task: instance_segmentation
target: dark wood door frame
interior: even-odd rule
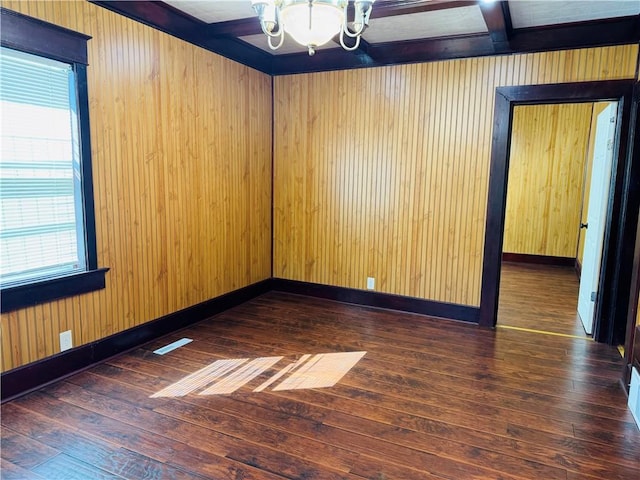
[[[630,299],[627,320],[627,328],[625,346],[625,361],[622,374],[622,382],[624,387],[627,392],[631,378],[631,370],[634,362],[640,364],[640,351],[634,350],[634,344],[638,338],[636,338],[637,332],[640,327],[636,327],[636,319],[639,306],[637,301],[640,290],[640,222],[638,222],[638,229],[636,233],[636,246],[633,265],[633,270],[630,288]]]
[[[632,113],[634,80],[615,80],[610,81],[504,87],[496,89],[483,264],[479,322],[481,326],[494,327],[497,321],[499,288],[512,124],[514,107],[520,105],[574,103],[611,100],[619,102],[618,119],[611,179],[612,185],[609,197],[598,299],[596,303],[594,329],[594,340],[601,342],[611,343],[624,341],[630,294],[629,287],[631,281],[640,190],[640,161],[637,157],[639,148],[634,149],[634,137],[635,117]]]
[[[625,346],[625,361],[623,369],[622,380],[623,387],[628,391],[631,378],[631,372],[633,364],[640,369],[640,326],[636,326],[636,320],[639,307],[638,298],[640,291],[640,213],[639,215],[636,236],[632,275],[630,285],[630,298],[627,319],[626,337]],[[636,163],[640,163],[640,81],[635,84],[634,102],[635,120],[635,129],[632,134],[635,139],[633,158]],[[636,183],[630,186],[636,190],[640,189],[640,184]]]

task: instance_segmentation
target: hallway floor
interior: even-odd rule
[[[568,335],[587,337],[577,313],[577,304],[579,288],[579,281],[574,268],[569,267],[503,262],[501,276],[498,317],[498,325],[521,328]]]

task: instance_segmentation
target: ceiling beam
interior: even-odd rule
[[[235,37],[239,37],[253,35],[263,33],[261,28],[259,20],[257,16],[253,17],[214,23],[206,26],[207,34],[216,37],[228,36]]]
[[[530,52],[605,46],[631,44],[640,42],[640,15],[628,16],[596,21],[579,22],[567,24],[517,29],[512,30],[509,41],[512,52]]]
[[[485,34],[460,37],[453,37],[424,40],[416,40],[378,44],[368,44],[366,51],[347,52],[342,49],[333,49],[325,51],[320,51],[313,57],[303,54],[278,55],[274,59],[272,73],[277,75],[369,67],[419,62],[423,62],[472,56],[484,56],[493,54],[493,45],[489,36]]]
[[[380,18],[392,16],[402,15],[469,6],[478,4],[478,0],[424,0],[402,1],[383,1],[375,2],[372,9],[371,18]],[[213,23],[204,27],[209,35],[217,37],[229,36],[232,37],[239,37],[253,35],[262,33],[257,15],[256,17]],[[350,2],[349,7],[349,18],[352,18],[353,10],[352,4]]]
[[[365,62],[369,62],[374,63],[375,59],[370,55],[371,49],[371,45],[365,40],[361,36],[359,45],[357,49],[353,51],[349,51],[352,55],[356,55],[361,57],[360,61]]]
[[[512,29],[506,1],[485,7],[477,0],[453,2],[446,0],[390,2],[379,1],[374,6],[380,17],[414,13],[444,8],[455,8],[467,5],[479,5],[490,32],[483,34],[372,44],[364,42],[352,53],[338,48],[319,52],[311,58],[305,53],[281,55],[273,55],[236,38],[261,32],[257,18],[207,24],[160,1],[138,1],[88,0],[98,5],[268,74],[275,75],[367,67],[501,54],[524,53],[568,49],[640,43],[640,15],[603,20],[521,29]]]
[[[509,52],[509,37],[512,29],[510,16],[508,8],[508,4],[506,1],[494,2],[486,2],[480,1],[478,4],[482,13],[483,17],[488,29],[488,31],[493,43],[495,53]]]
[[[313,57],[303,54],[278,55],[274,58],[272,74],[277,75],[357,68],[471,57],[487,56],[496,54],[494,39],[487,33],[455,37],[424,39],[380,44],[369,44],[365,52],[354,55],[341,49],[320,51]],[[638,43],[640,39],[640,15],[625,17],[605,21],[585,22],[572,24],[513,30],[509,38],[509,48],[500,53],[506,54],[525,53],[567,49]]]

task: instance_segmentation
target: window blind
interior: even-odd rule
[[[74,74],[72,65],[2,47],[0,54],[0,101],[1,121],[0,152],[0,283],[2,287],[18,285],[86,270],[79,153]]]

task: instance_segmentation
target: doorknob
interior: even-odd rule
[[[580,229],[584,228],[587,229],[588,227],[588,223],[582,223],[581,221],[580,225]]]

